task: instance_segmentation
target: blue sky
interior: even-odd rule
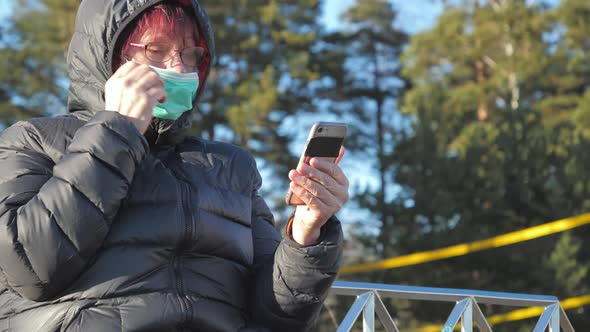
[[[395,25],[409,33],[415,33],[431,27],[435,22],[437,17],[442,11],[442,1],[438,0],[390,0],[398,11],[398,19]],[[345,9],[353,4],[356,0],[326,0],[324,11],[324,19],[329,29],[337,29],[339,26],[339,17]],[[15,0],[0,0],[0,25],[9,16]],[[553,5],[559,4],[559,0],[544,0]],[[543,0],[528,0],[531,2],[539,2]]]
[[[414,0],[410,1],[404,0],[391,1],[399,12],[397,25],[406,31],[412,33],[425,29],[432,25],[442,10],[441,1],[433,0]],[[354,3],[354,0],[326,0],[324,12],[324,17],[327,27],[331,29],[338,29],[339,16],[344,10]],[[0,25],[10,14],[15,0],[0,0]]]
[[[13,5],[14,0],[0,0],[0,24],[1,26],[3,21],[4,22],[9,15]]]
[[[440,13],[441,13],[443,8],[441,2],[437,0],[398,0],[391,1],[398,12],[398,19],[395,25],[409,33],[415,33],[431,27]],[[326,24],[329,29],[337,29],[340,15],[350,6],[354,4],[355,0],[326,0],[324,11],[324,17]]]

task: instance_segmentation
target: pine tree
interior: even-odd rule
[[[74,29],[75,12],[79,3],[77,0],[41,0],[37,1],[27,0],[18,0],[14,8],[14,14],[7,23],[8,27],[0,37],[0,122],[6,126],[18,120],[26,119],[35,116],[64,113],[66,95],[64,81],[66,77],[65,70],[65,52]]]
[[[579,42],[553,42],[547,35],[559,28],[557,17],[575,27],[588,20],[582,11],[585,3],[565,3],[556,10],[523,1],[464,1],[447,8],[434,28],[412,37],[402,59],[404,76],[411,81],[411,87],[403,98],[402,109],[412,121],[412,131],[396,144],[391,175],[403,189],[391,207],[395,212],[392,231],[380,236],[386,253],[408,253],[478,240],[584,212],[588,202],[587,188],[590,180],[581,167],[588,162],[581,149],[588,146],[587,141],[577,130],[579,113],[548,106],[547,98],[572,98],[571,109],[578,109],[585,92],[577,75],[585,68],[577,58],[585,53],[574,51],[587,44]],[[586,269],[588,261],[576,235],[583,231],[573,231],[573,238],[554,236],[512,246],[419,266],[390,271],[380,277],[382,282],[397,283],[401,280],[411,284],[532,293],[551,293],[563,298],[572,295],[568,290],[574,289],[582,295],[589,290]],[[409,325],[443,315],[446,311],[434,305],[413,304],[397,314]],[[558,266],[573,275],[555,287]],[[515,325],[497,326],[498,331],[512,331]],[[566,25],[571,40],[575,40],[575,30]],[[573,315],[572,320],[580,323],[583,317]]]
[[[364,219],[365,228],[370,227],[381,229],[381,234],[388,234],[394,212],[389,207],[389,203],[394,197],[394,184],[390,176],[391,171],[391,159],[400,126],[396,120],[399,114],[397,110],[397,99],[406,84],[400,78],[400,68],[398,57],[407,39],[406,34],[394,26],[396,19],[396,12],[391,4],[384,0],[358,1],[342,15],[342,22],[347,25],[345,29],[325,36],[323,48],[318,58],[325,78],[331,82],[320,87],[317,92],[320,99],[329,102],[328,112],[339,114],[340,120],[348,123],[350,132],[346,140],[346,146],[351,152],[347,159],[361,159],[371,161],[357,166],[358,171],[376,177],[377,188],[356,188],[357,194],[353,200],[363,208],[370,210],[376,221],[370,223]],[[378,255],[384,255],[379,250]]]

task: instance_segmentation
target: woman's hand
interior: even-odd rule
[[[297,206],[292,226],[292,238],[300,244],[307,245],[315,242],[319,237],[320,233],[320,229],[327,221],[332,216],[342,208],[349,198],[348,192],[349,182],[346,176],[338,165],[344,154],[344,148],[341,148],[339,155],[335,163],[321,158],[311,158],[310,165],[304,164],[288,173],[291,180],[290,187],[294,194],[298,196],[306,205]]]
[[[153,110],[154,106],[159,102],[164,102],[167,97],[163,82],[157,73],[148,66],[133,61],[129,61],[121,66],[105,84],[105,109],[109,111],[115,111],[131,120],[142,134],[146,131],[152,118]]]

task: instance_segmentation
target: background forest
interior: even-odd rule
[[[343,167],[351,179],[351,203],[339,214],[346,231],[345,264],[357,264],[484,239],[590,211],[590,98],[590,0],[486,0],[420,1],[425,6],[439,6],[443,10],[428,27],[417,31],[397,11],[394,2],[383,0],[354,1],[338,18],[337,28],[328,28],[324,19],[327,0],[200,0],[212,19],[219,54],[193,126],[194,134],[241,145],[256,155],[264,180],[264,191],[279,223],[291,212],[282,201],[287,188],[287,172],[294,165],[310,125],[316,120],[348,122],[350,131]],[[562,299],[590,294],[590,225],[501,248],[409,267],[341,275],[341,280],[555,295]],[[0,23],[0,130],[21,119],[66,113],[68,80],[65,70],[65,53],[71,36],[79,0],[0,0],[0,7],[11,8],[8,18]],[[453,307],[396,300],[386,303],[402,330],[417,331],[426,324],[441,323]],[[349,302],[329,298],[318,331],[335,331],[334,319],[342,320]],[[566,311],[577,331],[590,331],[590,305]],[[531,331],[535,320],[499,323],[493,331]],[[507,308],[483,307],[485,315],[506,312]]]

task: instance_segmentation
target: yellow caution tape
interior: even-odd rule
[[[474,242],[456,245],[435,250],[416,253],[375,262],[348,266],[345,266],[340,269],[340,275],[355,273],[396,268],[424,263],[437,260],[465,255],[471,253],[488,249],[501,247],[561,232],[585,225],[590,223],[590,213],[578,216],[564,219],[513,232],[487,239]]]
[[[487,320],[490,325],[495,325],[506,322],[522,320],[536,317],[540,317],[544,310],[544,307],[531,307],[527,308],[515,310],[508,313],[490,316]],[[585,295],[579,297],[571,298],[560,301],[561,306],[565,310],[581,307],[590,304],[590,295]],[[418,332],[440,332],[444,326],[442,325],[428,325],[419,329]]]

